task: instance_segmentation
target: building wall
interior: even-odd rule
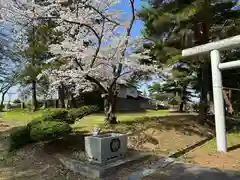
[[[136,88],[127,88],[127,95],[132,97],[137,98],[139,95],[139,93]]]
[[[120,86],[118,97],[121,98],[127,98],[127,88],[124,86]]]
[[[136,99],[128,98],[121,98],[119,97],[117,101],[117,111],[141,111],[145,109],[145,107],[141,104],[146,102],[144,102],[144,101]]]
[[[149,102],[143,99],[137,99],[127,97],[129,96],[137,98],[139,95],[139,93],[136,88],[129,88],[123,85],[120,85],[120,86],[117,103],[117,110],[120,111],[141,111],[149,108]],[[71,101],[65,101],[65,106],[70,105],[70,104],[75,107],[79,107],[86,104],[86,103],[83,99],[79,98],[77,98],[74,102],[74,104],[71,103]],[[59,101],[57,100],[48,100],[46,101],[45,102],[45,106],[48,107],[59,107]],[[102,106],[103,104],[103,98],[102,100]],[[92,99],[96,100],[95,97]],[[91,94],[90,96],[92,96]],[[100,95],[99,96],[100,98]],[[101,98],[100,99],[101,101]]]
[[[120,87],[118,97],[123,98],[127,98],[127,96],[131,96],[135,98],[137,98],[139,95],[139,93],[136,88],[133,87],[129,88],[123,85],[120,85]]]

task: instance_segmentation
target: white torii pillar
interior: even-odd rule
[[[197,55],[210,53],[211,61],[212,78],[213,90],[214,105],[215,119],[216,139],[217,143],[217,148],[219,152],[227,152],[227,139],[226,135],[225,118],[225,113],[223,96],[222,87],[222,81],[221,70],[237,68],[240,67],[240,60],[229,62],[224,63],[220,63],[220,50],[225,50],[234,48],[240,46],[240,35],[210,43],[183,50],[181,55],[185,57],[189,56],[193,56]]]

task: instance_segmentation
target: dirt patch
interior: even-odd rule
[[[14,179],[23,180],[27,180],[25,179],[32,180],[40,179],[49,180],[79,180],[84,178],[74,174],[71,172],[64,169],[58,161],[52,156],[44,152],[43,144],[30,145],[16,152],[11,154],[7,153],[8,145],[8,136],[11,131],[17,126],[12,123],[1,122],[0,127],[0,174],[1,180],[16,180]]]
[[[172,116],[160,117],[153,117],[145,118],[138,120],[125,122],[120,125],[107,127],[106,129],[111,129],[120,132],[124,132],[129,134],[129,146],[138,150],[143,151],[153,151],[158,154],[164,155],[181,150],[202,140],[214,134],[213,130],[209,127],[204,125],[200,125],[196,123],[196,115],[174,115],[176,116],[170,115]]]
[[[206,155],[198,156],[189,157],[191,158],[191,162],[195,163],[200,164],[207,167],[211,167],[223,169],[227,169],[240,171],[240,160],[239,153],[240,155],[240,150],[234,150],[236,151],[225,154],[224,154],[219,153]]]
[[[30,145],[10,156],[6,156],[2,158],[0,165],[0,174],[1,180],[15,180],[16,178],[19,180],[27,180],[25,179],[34,180],[38,179],[51,180],[81,180],[88,179],[80,175],[72,172],[73,171],[66,170],[56,157],[58,155],[62,155],[69,154],[73,153],[73,157],[78,157],[75,153],[81,151],[75,149],[77,146],[68,149],[65,143],[65,152],[63,149],[63,144],[64,140],[58,140],[53,143],[49,143],[45,144],[39,143],[34,145]],[[149,158],[143,161],[135,163],[116,170],[116,173],[112,174],[109,174],[109,176],[106,180],[119,179],[127,179],[127,177],[140,167],[143,168],[147,168],[148,167],[160,158],[157,156],[150,156]],[[57,151],[57,146],[59,148]]]
[[[220,153],[215,150],[217,149],[215,139],[205,144],[186,154],[184,158],[189,162],[199,164],[203,166],[217,168],[233,170],[240,171],[240,155],[239,157],[240,151],[240,140],[239,142],[240,132],[238,136],[237,136],[233,134],[229,134],[228,136],[229,144],[229,149],[227,153]]]
[[[140,151],[152,151],[156,154],[166,155],[171,152],[179,150],[197,142],[213,132],[207,127],[198,125],[195,120],[196,116],[179,115],[179,116],[156,117],[150,118],[145,118],[141,120],[123,122],[115,126],[105,126],[104,129],[114,131],[129,133],[129,146]],[[11,155],[7,155],[3,153],[0,154],[1,161],[0,162],[0,174],[1,180],[15,180],[13,179],[24,180],[28,179],[31,180],[41,179],[48,180],[71,180],[84,180],[85,178],[64,169],[60,162],[54,157],[57,154],[66,154],[73,153],[80,150],[84,150],[84,137],[87,132],[78,132],[78,134],[56,141],[50,143],[30,145],[22,149],[15,154]],[[124,178],[118,178],[123,179],[137,168],[146,167],[157,159],[153,158],[135,166],[127,167],[120,170],[116,173],[119,177],[124,176]],[[0,130],[0,146],[3,152],[5,152],[7,145],[7,141],[6,137],[10,133],[13,126],[4,123]]]
[[[47,143],[40,143],[32,145],[29,145],[22,149],[12,154],[6,154],[7,144],[7,139],[3,137],[0,141],[1,144],[6,144],[3,149],[4,153],[0,154],[0,174],[1,180],[16,180],[14,179],[23,180],[27,180],[25,179],[34,180],[38,179],[51,180],[81,180],[88,179],[78,174],[76,174],[71,171],[65,169],[56,157],[56,155],[64,155],[78,152],[83,151],[83,144],[84,134],[78,133],[58,140]],[[110,175],[108,179],[115,179],[116,175],[120,179],[128,179],[124,177],[129,175],[135,170],[140,167],[146,167],[156,161],[159,157],[153,156],[140,163],[134,164],[130,166],[119,169],[114,175]]]
[[[71,172],[64,169],[59,162],[55,160],[52,156],[48,155],[42,151],[42,149],[37,146],[29,146],[29,147],[23,149],[23,150],[19,151],[15,154],[7,157],[5,157],[5,159],[1,161],[0,166],[0,174],[1,180],[12,180],[16,179],[21,180],[27,180],[25,179],[34,180],[38,179],[53,180],[57,179],[59,180],[63,180],[67,179],[72,180],[84,179],[84,178],[76,175]]]

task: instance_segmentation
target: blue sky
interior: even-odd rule
[[[134,37],[135,37],[139,35],[140,34],[144,24],[143,23],[142,21],[138,20],[136,20],[134,24],[134,26],[131,34],[133,38]],[[129,4],[129,0],[122,0],[120,4],[116,6],[118,7],[117,8],[125,11],[127,16],[131,16],[131,9]],[[137,10],[139,10],[143,7],[141,6],[146,6],[146,3],[143,2],[143,0],[135,0],[135,9]]]
[[[144,23],[142,21],[138,20],[136,20],[134,24],[132,32],[131,31],[131,36],[134,37],[135,37],[141,34],[141,30],[143,29]],[[124,10],[126,12],[126,16],[130,16],[131,14],[131,10],[129,4],[129,0],[122,0],[121,3],[116,6],[117,9]],[[18,97],[18,88],[16,87],[10,88],[9,95],[7,94],[5,98],[5,101],[8,101],[10,97],[11,102],[12,101]],[[144,3],[143,0],[135,0],[135,6],[136,10],[137,10],[141,9],[142,6],[146,6],[146,0]],[[143,85],[140,90],[142,90],[142,91],[147,88],[147,85]]]
[[[132,37],[136,37],[140,35],[142,30],[144,26],[144,22],[140,20],[136,20],[133,27],[131,34]],[[122,0],[120,4],[116,7],[118,8],[125,11],[128,16],[132,15],[131,14],[131,9],[128,3],[129,3],[129,0]],[[141,9],[144,5],[145,8],[147,5],[146,0],[145,1],[143,0],[135,0],[135,7],[137,11]],[[147,89],[148,85],[146,84],[145,84],[141,86],[140,90],[143,92],[145,89],[148,95],[148,91]],[[149,82],[150,84],[152,83],[150,82]]]

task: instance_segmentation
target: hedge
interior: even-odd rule
[[[63,122],[49,121],[35,120],[35,122],[23,127],[18,128],[13,132],[10,135],[10,151],[18,149],[28,144],[35,142],[51,140],[67,135],[72,132],[72,129],[68,123]]]
[[[62,122],[66,122],[68,119],[68,111],[65,109],[52,109],[45,111],[43,115],[43,120],[54,121]]]
[[[11,151],[22,147],[30,143],[35,142],[41,141],[52,140],[57,138],[62,137],[72,132],[72,128],[68,125],[74,123],[76,119],[80,119],[85,116],[95,112],[99,111],[99,107],[94,105],[90,105],[92,106],[83,106],[79,108],[69,110],[69,111],[62,109],[46,110],[43,116],[39,118],[33,120],[25,126],[23,127],[18,128],[13,132],[10,135],[10,149]]]
[[[79,119],[83,118],[83,117],[88,115],[99,111],[101,109],[97,106],[93,105],[89,106],[83,106],[79,108],[73,109],[72,108],[69,112],[69,118],[73,120]]]
[[[30,134],[31,139],[35,141],[41,141],[52,140],[56,139],[60,137],[62,137],[71,133],[72,129],[68,124],[64,122],[48,121],[43,121],[40,123],[36,124],[31,127]]]
[[[10,151],[23,147],[24,145],[32,143],[33,141],[30,136],[30,129],[28,127],[24,126],[25,127],[20,127],[16,128],[14,132],[11,133],[9,137],[10,145],[10,149],[9,149]]]
[[[91,105],[89,106],[81,106],[83,107],[68,110],[64,109],[52,109],[45,111],[43,117],[37,119],[39,120],[34,120],[33,123],[35,123],[39,121],[50,121],[65,122],[69,124],[74,124],[74,123],[76,119],[80,119],[86,116],[95,112],[97,112],[101,109],[97,106],[95,105]]]

